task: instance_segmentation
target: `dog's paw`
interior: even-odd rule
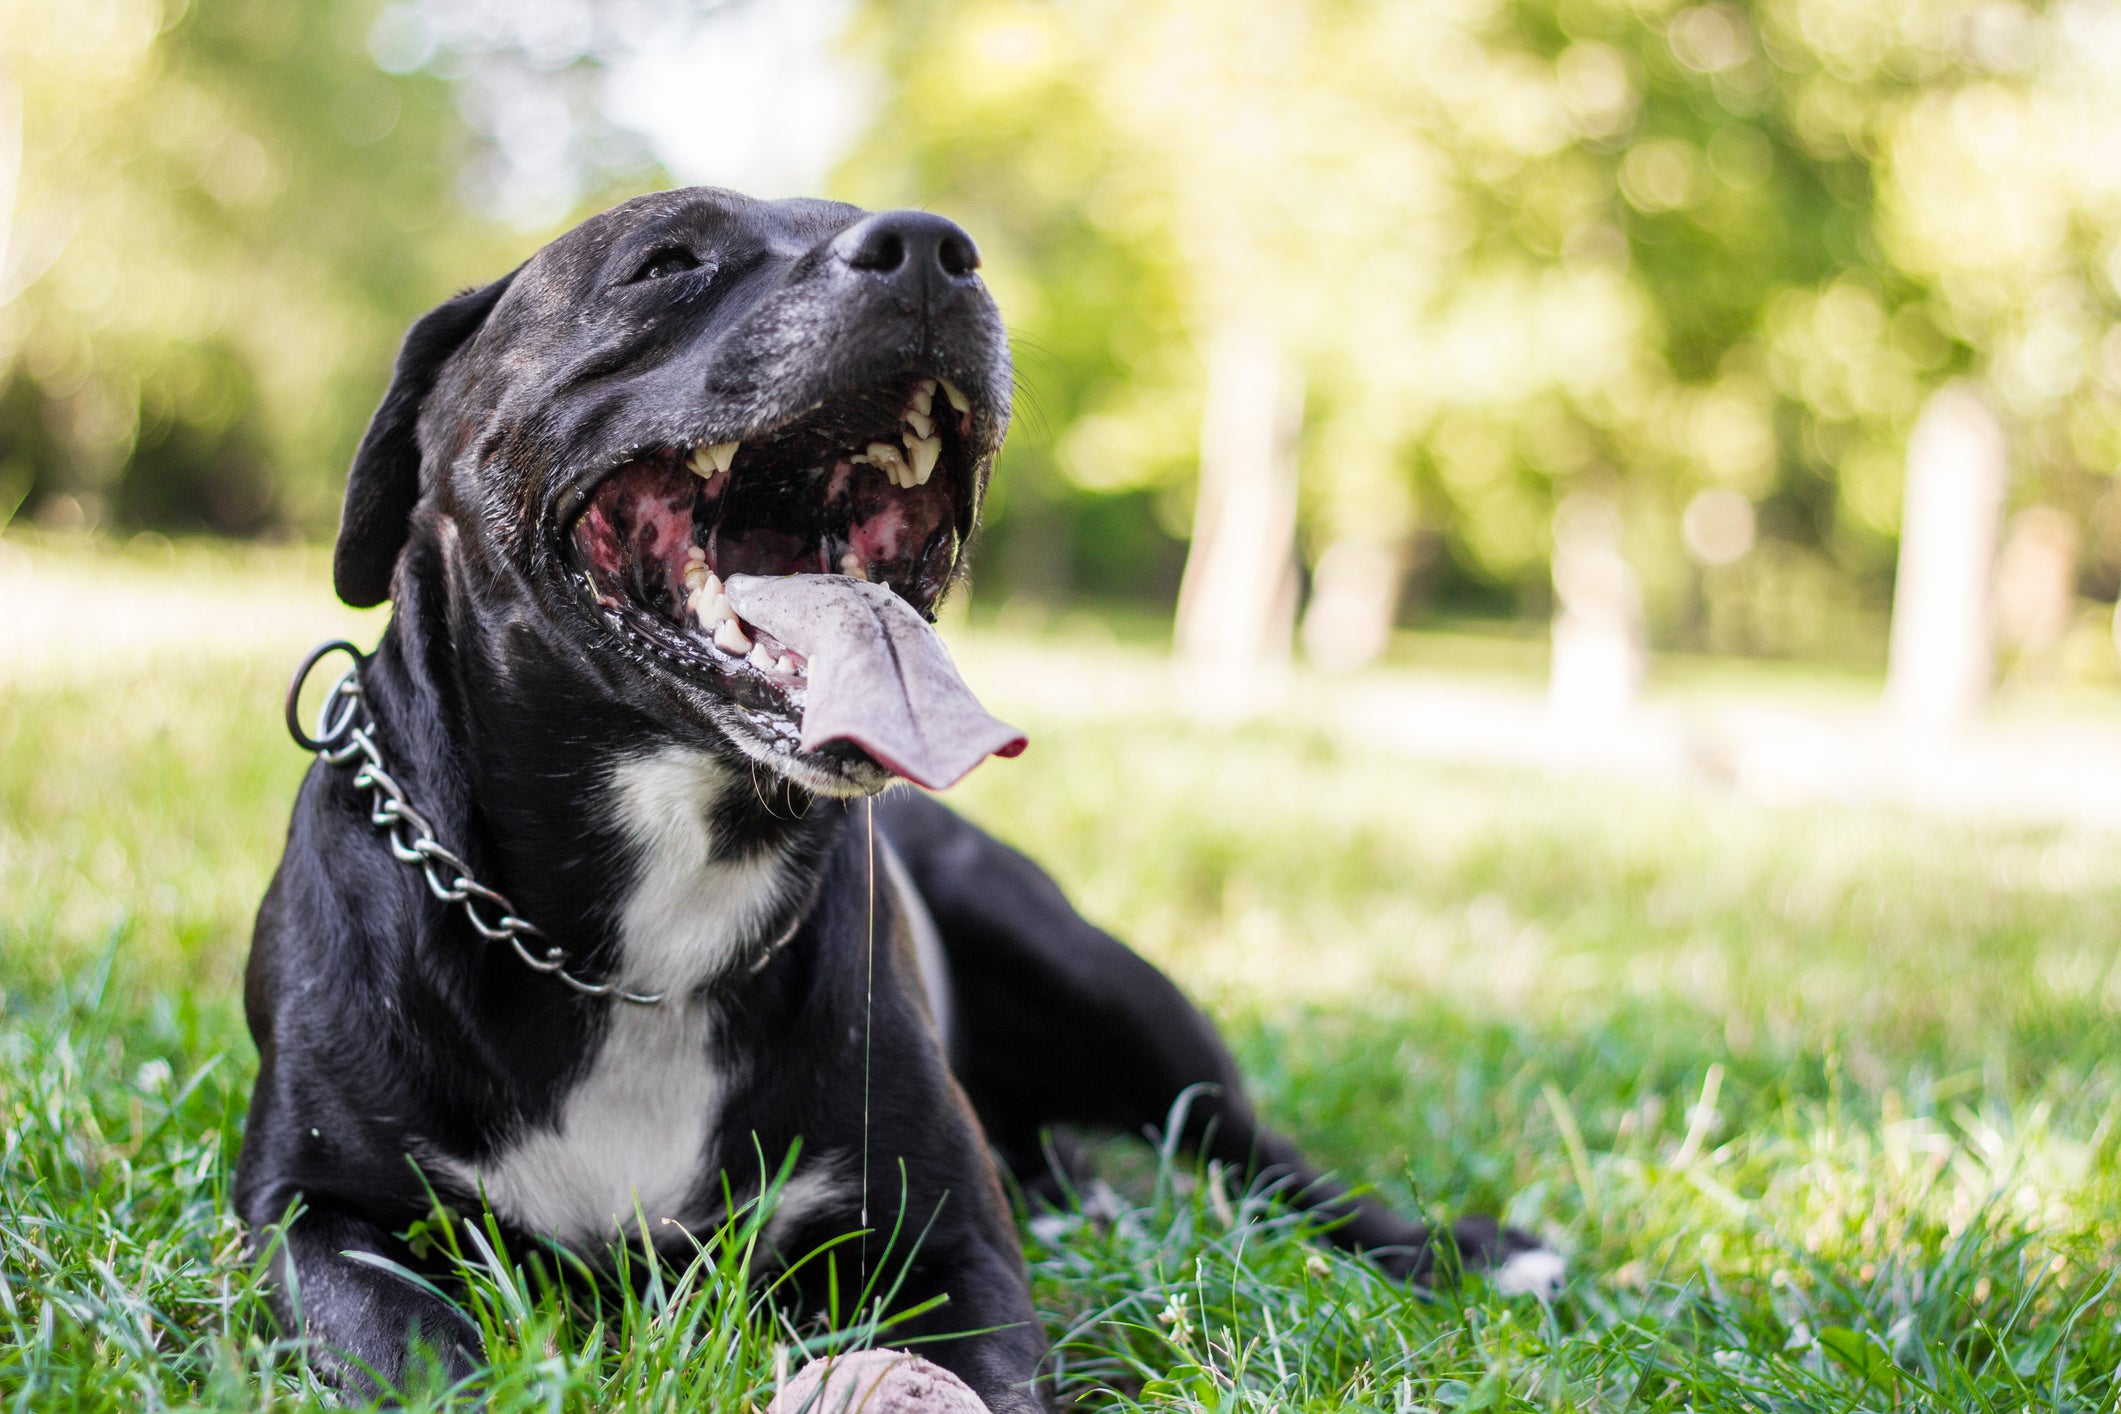
[[[1532,1295],[1544,1301],[1559,1293],[1567,1277],[1567,1260],[1561,1254],[1543,1246],[1534,1246],[1509,1254],[1492,1271],[1489,1278],[1492,1289],[1504,1296]]]
[[[1507,1297],[1529,1295],[1545,1300],[1558,1295],[1567,1278],[1567,1258],[1532,1233],[1504,1226],[1487,1216],[1461,1218],[1451,1226],[1450,1245],[1455,1248],[1457,1271],[1484,1278],[1494,1293]],[[1438,1272],[1433,1264],[1437,1255],[1433,1249],[1423,1253],[1415,1278],[1426,1282],[1449,1278],[1449,1266]]]
[[[953,1414],[991,1414],[986,1404],[954,1374],[908,1351],[881,1349],[847,1353],[807,1363],[783,1384],[768,1407],[767,1414]]]

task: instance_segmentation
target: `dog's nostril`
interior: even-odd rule
[[[941,241],[937,252],[939,265],[950,275],[962,276],[970,273],[979,266],[979,255],[969,239],[957,234],[947,234]]]
[[[877,227],[870,230],[848,262],[854,268],[885,273],[896,271],[905,262],[905,243],[899,233],[887,227]]]
[[[832,247],[848,267],[897,283],[908,280],[924,285],[937,278],[951,283],[968,279],[980,264],[978,249],[963,230],[945,218],[924,212],[900,211],[875,214],[839,235]]]

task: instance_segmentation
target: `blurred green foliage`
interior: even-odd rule
[[[368,0],[296,5],[244,0],[157,4],[150,0],[91,0],[57,7],[21,2],[0,7],[0,93],[19,117],[19,156],[0,313],[0,519],[19,503],[52,519],[252,532],[276,525],[329,528],[348,453],[380,391],[400,334],[416,312],[504,260],[499,244],[455,199],[460,127],[448,85],[431,77],[382,74],[368,55]]]
[[[1100,554],[1089,505],[1128,494],[1168,533],[1184,533],[1204,379],[1199,351],[1218,323],[1237,316],[1271,327],[1310,384],[1301,466],[1309,554],[1336,536],[1441,542],[1432,578],[1524,610],[1543,606],[1552,506],[1576,488],[1619,498],[1659,638],[1688,642],[1720,624],[1726,649],[1820,651],[1822,631],[1889,596],[1903,446],[1924,396],[1954,375],[1982,380],[2016,430],[2016,499],[2060,503],[2092,530],[2083,589],[2110,599],[2121,573],[2121,512],[2110,481],[2121,439],[2121,338],[2110,333],[2121,281],[2121,15],[2112,5],[1803,0],[1685,6],[1666,0],[1073,0],[871,0],[859,33],[891,83],[882,112],[841,178],[856,200],[929,204],[962,217],[982,237],[1037,400],[1001,483],[1041,515],[1005,527],[1004,575],[1019,555],[1054,579],[1054,505],[1072,506],[1072,554]],[[1705,488],[1730,487],[1758,505],[1762,547],[1706,586],[1681,549],[1682,509]],[[1703,588],[1802,612],[1702,615]]]
[[[1337,538],[1410,546],[1417,590],[1491,615],[1544,610],[1552,509],[1577,489],[1617,498],[1659,643],[1815,655],[1878,618],[1890,591],[1904,442],[1926,395],[1956,376],[1980,383],[2012,428],[2015,502],[2060,506],[2080,529],[2079,592],[2109,601],[2121,587],[2121,333],[2121,7],[2108,0],[1711,0],[859,0],[846,44],[877,76],[872,120],[832,184],[857,202],[937,207],[973,229],[1018,344],[1021,416],[996,493],[981,598],[1105,596],[1168,604],[1189,533],[1207,340],[1233,320],[1265,327],[1305,378],[1301,514],[1307,563]],[[509,139],[509,105],[546,102],[552,73],[608,62],[607,32],[647,33],[700,0],[601,7],[555,0],[509,15],[465,0],[97,0],[56,8],[17,1],[0,10],[0,147],[19,155],[0,286],[0,515],[235,531],[330,529],[339,475],[407,320],[453,288],[501,272],[560,217],[657,178],[638,145],[576,111],[574,147]],[[1705,489],[1734,491],[1757,509],[1760,541],[1737,563],[1703,569],[1685,551],[1682,512]],[[594,107],[594,84],[574,83],[567,104]]]

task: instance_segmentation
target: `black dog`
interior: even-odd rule
[[[245,1002],[262,1061],[239,1167],[236,1203],[254,1235],[293,1212],[276,1265],[281,1303],[350,1386],[405,1378],[421,1344],[454,1376],[476,1363],[476,1333],[451,1305],[352,1252],[420,1266],[400,1234],[431,1208],[425,1185],[466,1211],[486,1202],[511,1233],[597,1253],[638,1223],[673,1257],[800,1141],[800,1160],[767,1233],[785,1254],[867,1227],[838,1260],[883,1265],[891,1228],[921,1234],[898,1299],[948,1299],[897,1334],[956,1337],[922,1347],[1000,1411],[1043,1408],[1034,1379],[1045,1350],[996,1159],[1029,1190],[1053,1184],[1042,1134],[1056,1123],[1141,1133],[1198,1084],[1185,1139],[1338,1220],[1331,1239],[1417,1279],[1431,1262],[1424,1230],[1319,1178],[1286,1140],[1260,1129],[1217,1033],[1161,974],[1076,914],[1035,865],[917,793],[877,794],[899,773],[938,784],[1014,738],[972,707],[921,623],[957,571],[1005,425],[1012,385],[1003,330],[966,234],[938,217],[806,201],[763,203],[704,188],[642,197],[584,223],[502,280],[448,301],[415,324],[351,472],[334,570],[338,593],[356,606],[394,599],[393,620],[358,676],[358,717],[402,800],[394,837],[447,847],[427,858],[445,890],[462,874],[488,931],[536,926],[496,942],[390,849],[371,817],[376,775],[320,761],[302,785],[284,858],[258,916]],[[1472,1220],[1454,1233],[1467,1264],[1551,1278],[1559,1261],[1521,1236]],[[815,717],[846,717],[820,741]]]

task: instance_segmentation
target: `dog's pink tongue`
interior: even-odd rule
[[[988,714],[961,679],[934,628],[888,587],[847,577],[810,574],[766,577],[738,574],[727,579],[725,589],[736,615],[805,655],[808,661],[808,682],[800,745],[806,752],[838,739],[852,742],[890,770],[927,788],[941,790],[955,783],[990,754],[1013,757],[1027,745],[1025,734]]]

